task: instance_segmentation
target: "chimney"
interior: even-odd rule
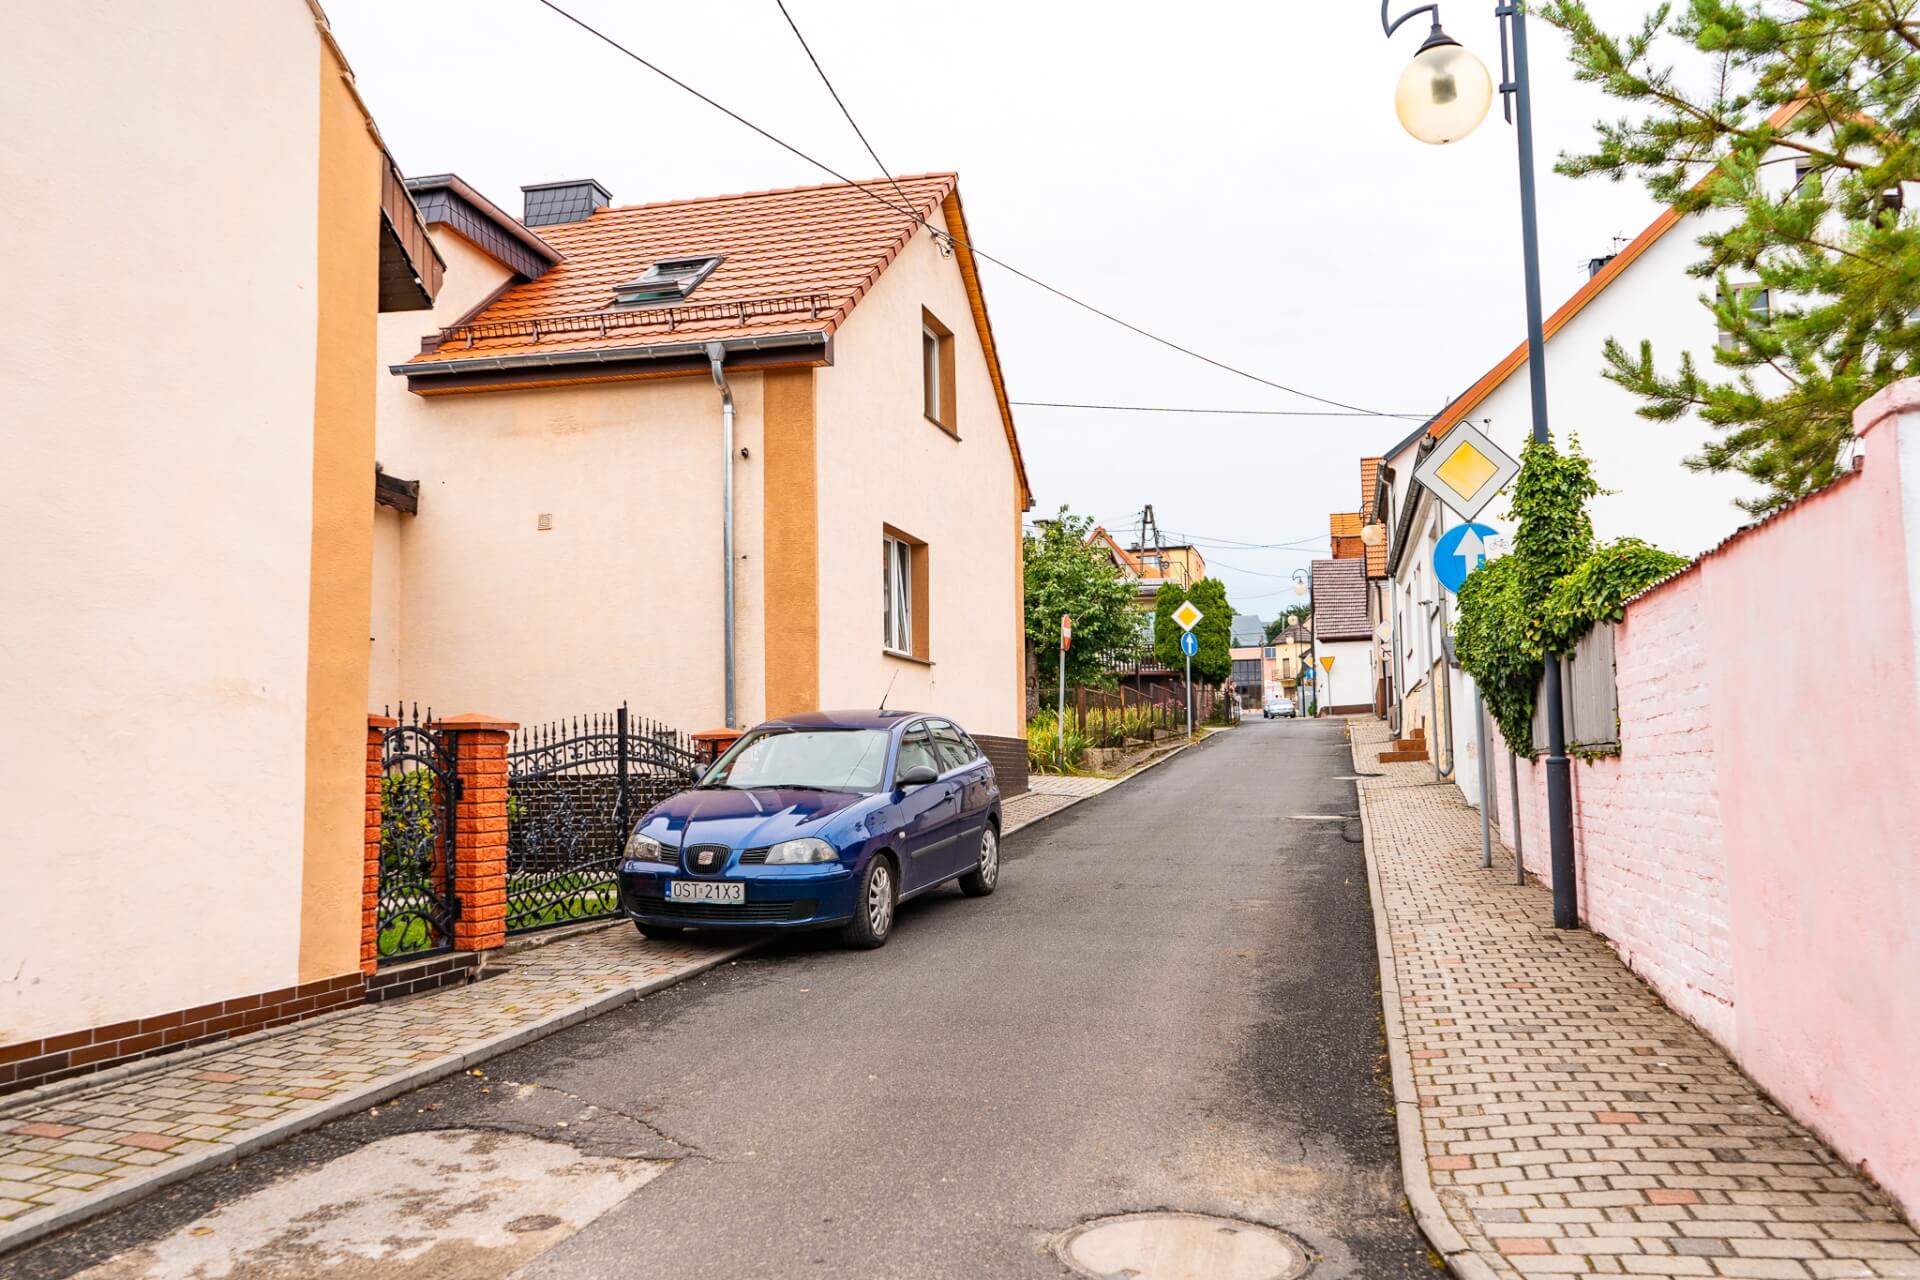
[[[1588,265],[1590,279],[1595,276],[1612,261],[1616,255],[1609,254],[1605,256],[1590,259]]]
[[[610,193],[596,180],[584,179],[523,186],[524,202],[523,224],[528,228],[586,220],[595,210],[610,205]]]

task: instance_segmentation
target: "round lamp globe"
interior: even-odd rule
[[[1395,109],[1404,128],[1417,139],[1435,145],[1451,143],[1471,133],[1485,117],[1492,99],[1492,80],[1484,64],[1466,48],[1442,36],[1423,47],[1400,77],[1395,94]]]

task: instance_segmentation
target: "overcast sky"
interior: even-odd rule
[[[1402,133],[1391,106],[1394,83],[1426,30],[1417,18],[1388,43],[1367,0],[1320,3],[983,3],[962,8],[869,0],[787,0],[790,11],[880,156],[895,174],[957,170],[973,240],[984,250],[1146,329],[1264,377],[1376,411],[1429,414],[1474,381],[1523,336],[1515,142],[1496,105],[1477,133],[1451,147],[1428,147]],[[327,12],[394,155],[406,173],[457,172],[511,212],[522,184],[594,176],[623,204],[831,180],[635,64],[532,0],[325,0]],[[1199,542],[1238,610],[1269,617],[1295,599],[1287,575],[1326,549],[1327,512],[1359,505],[1358,459],[1406,436],[1414,423],[1354,417],[1249,418],[1016,408],[1039,516],[1065,505],[1123,528],[1150,502],[1164,531]],[[878,176],[771,0],[559,0],[573,13],[849,177]],[[1243,409],[1321,407],[1162,348],[983,263],[983,284],[1013,399]],[[1560,36],[1533,22],[1545,306],[1549,311],[1585,280],[1587,261],[1639,232],[1657,212],[1640,186],[1554,176],[1551,160],[1621,108],[1573,79]],[[1445,6],[1445,27],[1497,71],[1499,43],[1492,2]],[[1647,0],[1592,0],[1593,11],[1616,30],[1638,21]],[[1306,541],[1308,549],[1243,546]]]

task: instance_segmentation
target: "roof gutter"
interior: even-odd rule
[[[464,374],[650,363],[671,360],[698,362],[690,371],[704,373],[710,370],[709,348],[716,343],[708,340],[484,357],[474,357],[395,364],[388,367],[391,374],[408,377],[410,384]],[[795,333],[736,337],[717,341],[726,355],[792,351],[817,348],[824,354],[828,345],[828,334],[822,330]]]

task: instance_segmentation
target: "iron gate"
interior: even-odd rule
[[[666,725],[631,717],[623,704],[617,711],[520,730],[508,752],[507,931],[520,932],[616,914],[618,907],[615,871],[632,824],[653,805],[694,784],[703,763],[689,738]]]
[[[454,894],[455,824],[453,818],[458,789],[453,736],[427,728],[415,706],[410,716],[403,706],[397,724],[385,730],[382,737],[381,829],[377,918],[377,952],[379,960],[409,959],[450,948],[458,904]]]

